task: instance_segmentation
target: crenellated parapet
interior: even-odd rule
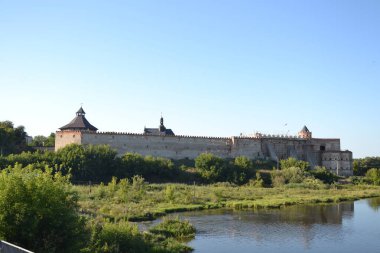
[[[92,125],[81,120],[85,119],[83,109],[77,112],[77,117],[70,123],[56,132],[56,150],[70,144],[91,145],[108,145],[117,151],[119,155],[130,152],[173,159],[194,159],[202,153],[211,153],[222,158],[233,158],[239,156],[245,156],[251,159],[270,159],[276,161],[293,157],[308,162],[312,168],[315,166],[324,166],[332,172],[345,176],[352,175],[352,153],[349,151],[341,151],[340,146],[340,139],[334,138],[312,138],[312,133],[308,130],[306,126],[300,131],[298,135],[268,134],[257,133],[253,135],[246,136],[242,134],[238,136],[225,137],[186,135],[176,135],[164,127],[162,118],[159,128],[144,128],[144,133],[137,133],[112,131],[100,132],[94,129]]]

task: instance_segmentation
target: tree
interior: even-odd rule
[[[325,183],[331,184],[336,181],[338,181],[338,179],[339,177],[329,171],[324,167],[318,166],[316,166],[313,171],[312,169],[310,172],[315,178],[320,180],[324,182]]]
[[[362,159],[355,159],[353,163],[353,169],[354,175],[359,176],[364,176],[369,169],[374,168],[379,168],[380,170],[380,157],[366,157]]]
[[[2,121],[4,122],[0,122],[0,156],[2,156],[6,154],[15,153],[19,153],[27,149],[26,142],[26,137],[27,135],[23,126],[18,126],[16,129],[11,121]]]
[[[365,175],[367,180],[371,183],[375,185],[380,185],[380,169],[374,168],[372,168],[367,171]]]
[[[72,144],[58,150],[56,154],[57,158],[57,163],[65,174],[72,173],[74,181],[84,181],[91,180],[97,182],[110,180],[114,174],[117,166],[118,159],[116,158],[117,152],[109,147],[108,145],[89,145],[87,146]]]
[[[309,163],[301,160],[297,160],[296,158],[290,157],[289,158],[284,160],[280,160],[280,166],[282,170],[288,168],[295,167],[299,168],[303,170],[307,169],[309,167]]]
[[[51,169],[47,167],[44,171],[35,169],[31,166],[23,168],[18,164],[14,167],[3,170],[0,175],[0,237],[3,239],[21,246],[32,251],[57,253],[64,252],[78,252],[82,246],[84,233],[83,228],[85,224],[83,219],[78,215],[77,195],[72,191],[68,176],[63,176],[59,173],[53,174]]]
[[[52,133],[47,137],[46,137],[42,135],[38,135],[34,137],[32,141],[29,145],[35,147],[54,147],[55,143],[55,135],[56,134]]]
[[[198,171],[202,177],[203,178],[209,182],[214,183],[212,182],[223,181],[225,180],[224,174],[226,170],[226,166],[225,161],[221,158],[214,155],[210,153],[201,153],[195,160],[195,166]]]

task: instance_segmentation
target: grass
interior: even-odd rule
[[[196,230],[195,230],[194,226],[189,223],[189,221],[181,221],[178,217],[174,219],[166,219],[164,218],[162,222],[151,228],[149,230],[150,233],[155,234],[162,235],[166,237],[172,237],[176,239],[190,239],[194,238]]]
[[[321,203],[338,202],[380,196],[380,187],[364,185],[362,186],[350,185],[327,187],[324,189],[312,189],[292,187],[258,188],[247,186],[235,186],[227,184],[221,184],[202,186],[197,186],[181,184],[144,184],[139,189],[119,184],[108,186],[101,185],[89,187],[90,186],[74,186],[74,188],[79,194],[79,203],[82,213],[94,218],[105,218],[111,221],[118,221],[122,220],[135,221],[153,220],[169,213],[220,208],[241,209],[278,208],[284,206],[300,204]]]

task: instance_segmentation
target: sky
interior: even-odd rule
[[[351,150],[355,158],[380,155],[380,97],[380,1],[376,0],[248,0],[193,0],[189,1],[171,0],[106,0],[53,0],[0,0],[0,121],[11,120],[16,126],[23,125],[30,136],[48,135],[72,120],[82,103],[88,120],[101,131],[111,131],[141,133],[144,127],[158,127],[161,113],[165,120],[165,126],[182,135],[211,136],[233,136],[258,132],[269,134],[295,134],[305,125],[319,138],[340,138],[342,150]]]

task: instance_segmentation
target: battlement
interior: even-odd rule
[[[142,155],[148,155],[173,159],[194,159],[203,153],[211,153],[222,158],[234,158],[240,156],[245,156],[251,159],[270,159],[276,161],[293,157],[307,161],[311,167],[319,165],[326,166],[329,170],[334,171],[337,167],[343,175],[352,175],[352,153],[349,151],[340,151],[340,139],[334,138],[312,138],[312,134],[305,125],[297,135],[279,134],[268,134],[256,133],[252,135],[245,135],[226,137],[181,135],[174,135],[174,132],[164,127],[162,116],[159,128],[144,128],[144,133],[119,132],[113,131],[97,132],[96,128],[86,121],[82,107],[77,113],[77,117],[70,123],[61,128],[61,130],[56,132],[56,142],[55,149],[57,150],[73,143],[81,145],[108,145],[122,155],[128,152],[138,153]],[[338,165],[335,161],[339,161]]]

